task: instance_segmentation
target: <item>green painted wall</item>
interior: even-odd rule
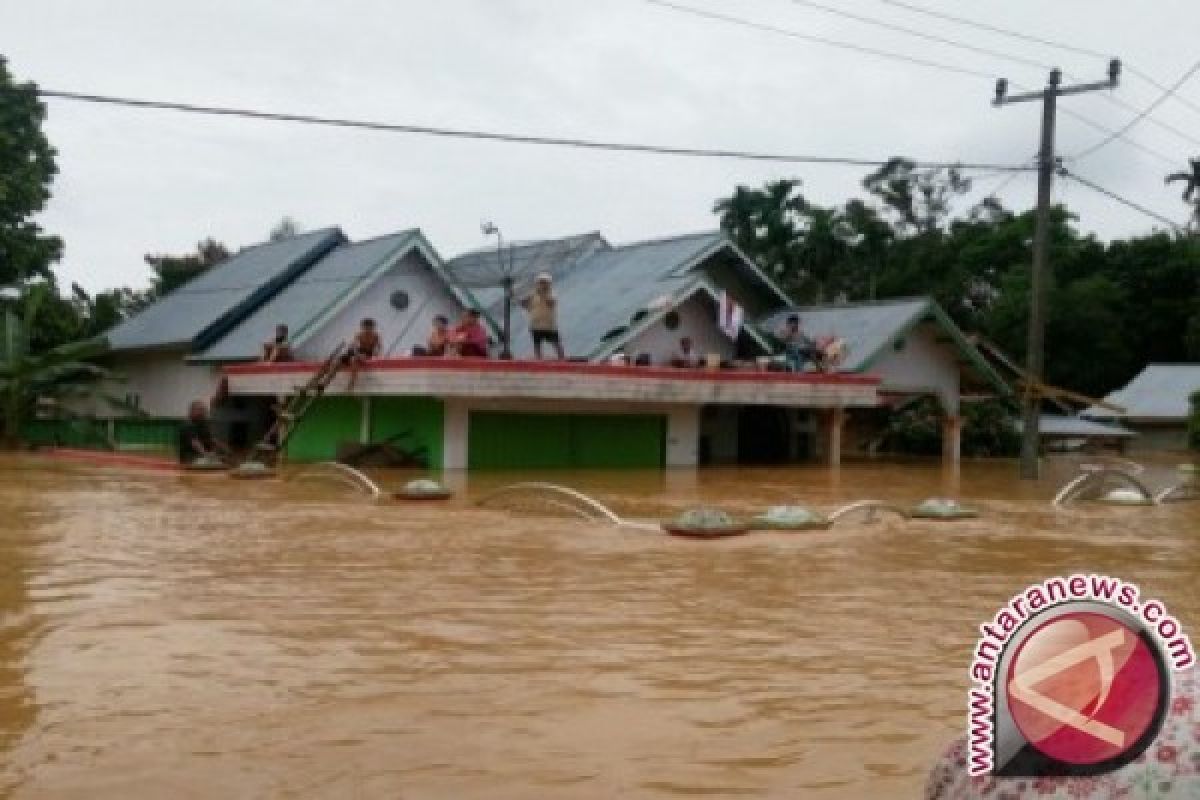
[[[395,435],[405,432],[411,434],[394,442],[395,446],[407,450],[422,446],[428,451],[430,468],[440,469],[443,463],[444,405],[440,399],[425,397],[374,397],[371,401],[371,421],[370,442],[375,443],[382,442]]]
[[[308,462],[332,460],[336,458],[338,445],[347,442],[359,442],[361,434],[361,397],[319,397],[301,418],[286,444],[287,459],[296,462]]]
[[[494,412],[471,412],[469,422],[468,466],[472,469],[603,468],[659,467],[663,466],[666,421],[663,415],[603,414],[533,414]]]
[[[178,449],[178,437],[181,421],[169,419],[148,419],[130,418],[116,420],[114,425],[117,444],[119,449],[148,450],[174,454]]]

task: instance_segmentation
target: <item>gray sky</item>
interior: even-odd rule
[[[899,153],[927,159],[1019,163],[1036,152],[1039,109],[1036,104],[991,108],[992,82],[886,61],[771,34],[689,17],[637,0],[343,0],[208,0],[202,4],[177,0],[0,0],[0,46],[16,76],[54,89],[440,126],[674,145],[875,158]],[[60,276],[93,289],[147,282],[146,252],[186,252],[207,235],[236,247],[261,240],[285,213],[309,228],[338,224],[355,240],[417,225],[446,257],[486,244],[478,223],[492,218],[509,238],[526,240],[600,229],[616,243],[715,227],[711,204],[738,184],[801,176],[810,199],[831,204],[856,194],[865,169],[702,160],[438,139],[106,107],[51,100],[47,132],[59,152],[60,171],[43,225],[67,242]],[[1167,85],[1174,83],[1199,56],[1200,4],[1186,0],[1095,0],[911,1],[919,5],[1115,54]],[[683,4],[1003,75],[1029,87],[1044,84],[1045,72],[880,30],[782,0],[677,0]],[[1200,148],[1147,122],[1134,129],[1130,137],[1170,158],[1170,164],[1117,141],[1076,165],[1081,174],[1181,222],[1187,215],[1177,187],[1165,188],[1161,179]],[[843,9],[1055,65],[1084,80],[1104,77],[1103,62],[924,18],[879,0],[825,0]],[[1148,231],[1154,222],[1074,184],[1060,184],[1056,193],[1081,215],[1081,227],[1108,237]],[[1093,95],[1061,101],[1109,128],[1121,127],[1133,114]],[[1061,117],[1059,150],[1069,156],[1104,137],[1072,118]],[[1200,113],[1170,100],[1153,117],[1200,139]],[[1117,94],[1140,109],[1157,99],[1159,91],[1130,75]],[[1023,175],[1003,190],[1006,205],[1023,208],[1033,204],[1034,178]],[[1200,76],[1180,93],[1200,106]],[[993,175],[976,181],[980,196],[1005,179]]]

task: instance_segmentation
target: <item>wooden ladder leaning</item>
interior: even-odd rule
[[[276,452],[282,453],[284,446],[300,420],[337,376],[343,364],[343,356],[346,345],[343,343],[338,346],[306,383],[288,397],[276,414],[276,419],[253,450],[252,460],[261,460],[271,453]]]

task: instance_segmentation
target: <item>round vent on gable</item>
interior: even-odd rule
[[[403,290],[395,290],[390,296],[390,304],[396,311],[403,311],[408,308],[410,301],[409,294]]]
[[[673,310],[666,313],[663,319],[664,325],[667,330],[673,331],[678,329],[680,324],[680,316],[678,312]]]

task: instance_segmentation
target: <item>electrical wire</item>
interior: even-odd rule
[[[835,8],[813,0],[789,0],[794,4],[810,8],[865,24],[935,43],[1029,67],[1050,71],[1054,66],[1039,61],[933,34],[889,22],[873,17]],[[1148,122],[1193,145],[1200,146],[1200,139],[1160,120],[1149,118]],[[1140,111],[1136,106],[1108,93],[1099,96],[1106,102],[1136,114]],[[912,9],[916,7],[901,3],[902,7]],[[1161,156],[1172,163],[1176,160]],[[1068,79],[1075,80],[1073,76],[1065,74]]]
[[[1145,119],[1172,96],[1200,70],[1200,61],[1197,61],[1181,78],[1168,88],[1152,103],[1144,109],[1133,119],[1120,129],[1101,141],[1074,156],[1074,160],[1080,160],[1089,156],[1110,144],[1114,140],[1121,138],[1133,128]]]
[[[920,15],[986,31],[991,33],[1088,57],[1108,60],[1114,56],[1106,53],[1040,37],[984,23],[967,18],[915,5],[903,0],[878,0],[882,3],[904,9]],[[1123,67],[1127,71],[1160,91],[1167,92],[1167,87],[1152,76],[1130,64],[1124,63]],[[1184,97],[1176,95],[1173,99],[1200,114],[1200,104],[1195,103]]]
[[[1188,232],[1185,227],[1165,216],[1149,209],[1093,182],[1065,168],[1059,167],[1058,175],[1072,180],[1127,207],[1156,220],[1168,226],[1173,230],[1182,233]]]
[[[984,79],[991,81],[996,78],[995,74],[893,52],[800,32],[721,13],[679,4],[668,0],[643,0],[649,4],[700,18],[852,51],[932,69]],[[1069,108],[1062,108],[1061,112],[1100,132],[1110,135],[1115,131]],[[1122,142],[1147,154],[1152,155],[1169,165],[1177,164],[1177,160],[1131,139],[1121,138]],[[1012,81],[1011,86],[1025,92],[1030,88]]]
[[[674,156],[714,158],[790,163],[824,164],[861,167],[877,167],[889,163],[892,159],[883,159],[768,153],[735,150],[709,149],[543,136],[337,118],[226,107],[207,106],[171,101],[149,100],[37,88],[36,93],[41,97],[146,109],[178,111],[197,114],[316,125],[323,126],[498,142]],[[968,170],[1027,171],[1031,168],[1024,165],[1015,165],[916,160],[916,167],[931,169],[955,167]]]

